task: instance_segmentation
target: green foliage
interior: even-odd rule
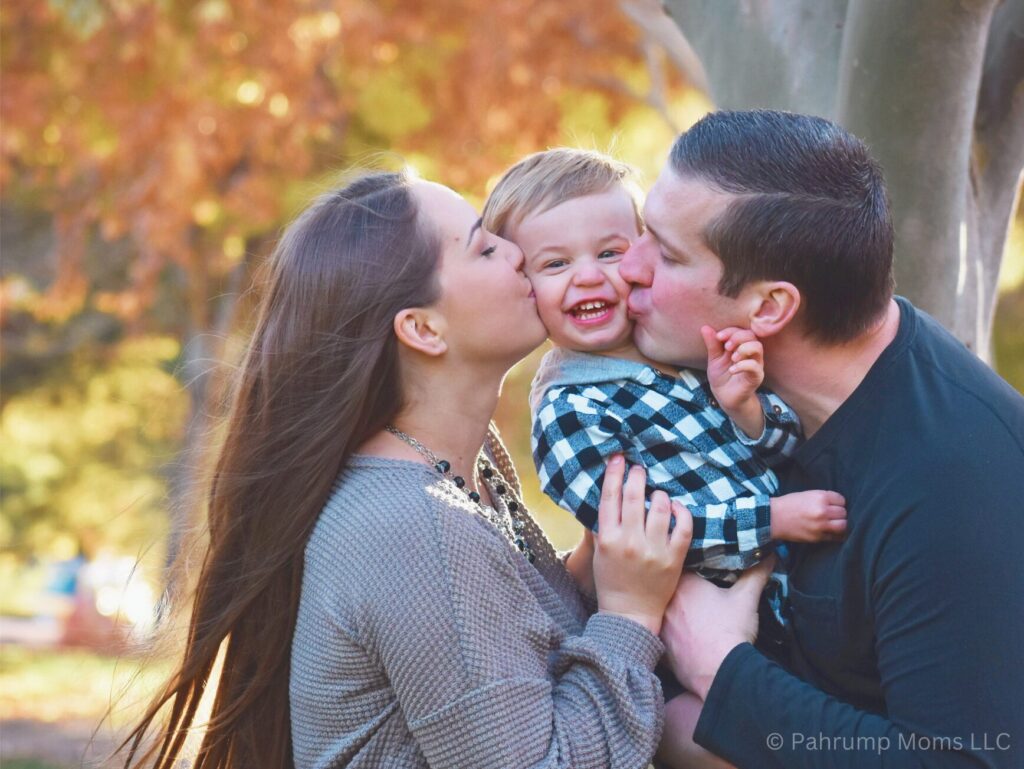
[[[1020,206],[1010,228],[999,278],[1000,297],[993,327],[993,346],[994,364],[998,372],[1020,392],[1024,393],[1024,206]]]
[[[143,337],[119,343],[113,350],[87,350],[72,356],[63,364],[49,370],[46,378],[32,389],[14,395],[6,403],[0,418],[0,441],[5,447],[0,464],[0,488],[4,501],[4,516],[0,525],[0,547],[14,552],[66,556],[80,545],[94,547],[103,543],[130,554],[160,541],[167,525],[164,509],[165,483],[159,469],[174,459],[187,413],[186,395],[169,369],[179,352],[178,343],[167,337]]]
[[[61,769],[61,767],[51,763],[31,758],[24,759],[15,759],[6,761],[4,765],[6,769]]]
[[[1024,394],[1024,285],[1013,291],[1002,295],[997,309],[993,335],[995,364],[998,371],[1008,382],[1020,392]]]

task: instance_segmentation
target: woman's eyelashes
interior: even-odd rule
[[[491,255],[496,252],[497,247],[496,245],[492,245],[482,250],[481,255],[486,257]]]

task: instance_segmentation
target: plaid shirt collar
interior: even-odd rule
[[[659,380],[669,381],[675,386],[681,385],[692,393],[705,395],[705,378],[698,372],[688,369],[677,370],[677,377],[668,377],[646,364],[630,360],[571,350],[554,346],[543,358],[532,382],[530,398],[531,415],[535,417],[545,392],[554,387],[581,385],[595,385],[616,381],[633,381],[650,388]]]

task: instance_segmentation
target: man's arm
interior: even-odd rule
[[[678,677],[706,700],[695,734],[696,742],[741,767],[1018,767],[1024,764],[1024,671],[1018,651],[1024,644],[1024,575],[1020,527],[1011,525],[1020,504],[1020,489],[1011,495],[1013,480],[984,490],[956,477],[909,510],[895,511],[875,561],[865,567],[872,576],[872,615],[863,619],[873,625],[886,714],[869,713],[832,697],[771,662],[729,627],[730,617],[753,609],[709,592],[714,586],[684,581],[670,608],[663,634]],[[983,533],[1001,531],[994,540]]]

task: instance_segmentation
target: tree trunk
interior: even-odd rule
[[[959,338],[974,350],[988,351],[988,328],[976,322],[980,312],[987,316],[997,276],[984,274],[978,240],[977,215],[968,175],[973,126],[987,34],[996,0],[960,3],[956,0],[851,0],[841,52],[836,120],[866,141],[885,170],[896,226],[896,288],[940,319]]]
[[[898,290],[942,322],[970,348],[988,357],[999,267],[1024,156],[1024,0],[738,0],[669,0],[666,7],[703,61],[715,102],[724,108],[778,108],[832,117],[866,141],[884,168],[892,200],[896,230],[895,270]]]
[[[703,62],[711,87],[711,97],[722,109],[770,108],[830,116],[834,113],[839,57],[848,0],[668,0],[665,6]]]

